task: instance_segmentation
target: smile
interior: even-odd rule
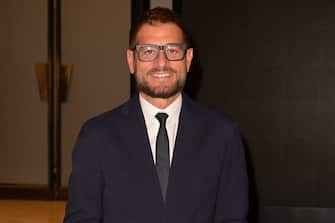
[[[165,78],[171,76],[171,74],[167,73],[156,73],[152,74],[153,77],[160,78]]]

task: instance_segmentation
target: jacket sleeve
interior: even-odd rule
[[[69,198],[65,212],[64,223],[101,223],[103,214],[102,204],[103,184],[103,180],[100,165],[101,150],[103,146],[103,140],[96,130],[88,125],[84,125],[79,135],[73,151],[72,164],[72,172],[69,181]]]
[[[217,196],[215,215],[215,223],[247,223],[248,205],[248,182],[246,170],[246,166],[244,150],[239,131],[236,127],[231,135],[225,139],[222,161],[222,165],[221,169],[219,190]]]

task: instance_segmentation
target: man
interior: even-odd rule
[[[111,111],[89,120],[82,128],[73,152],[73,166],[69,186],[69,198],[64,223],[71,223],[239,223],[246,222],[247,208],[247,179],[243,148],[236,125],[220,113],[215,112],[199,105],[186,96],[182,91],[193,56],[193,49],[189,47],[188,37],[176,14],[171,10],[163,8],[156,8],[148,11],[130,33],[130,41],[127,57],[130,72],[135,75],[139,93],[123,105]]]

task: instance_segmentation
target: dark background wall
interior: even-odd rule
[[[203,103],[229,114],[239,123],[246,143],[251,183],[251,209],[254,215],[259,212],[258,220],[264,222],[334,222],[335,192],[335,50],[335,2],[329,1],[323,4],[316,1],[254,1],[214,0],[200,1],[184,0],[177,4],[182,16],[194,39],[196,59],[189,76],[190,80],[187,91]]]

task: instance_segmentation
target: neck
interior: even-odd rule
[[[140,92],[141,96],[145,99],[150,103],[156,107],[160,109],[164,109],[170,105],[170,104],[174,102],[181,93],[179,92],[176,94],[168,98],[155,98],[148,95],[142,92]]]

